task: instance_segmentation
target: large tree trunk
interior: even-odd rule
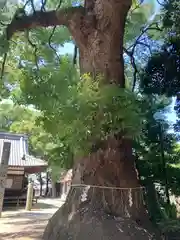
[[[101,239],[124,239],[152,239],[152,235],[147,230],[152,230],[150,224],[143,200],[143,190],[140,186],[134,162],[132,151],[131,141],[123,138],[120,136],[109,137],[106,141],[102,142],[100,148],[97,147],[97,150],[81,160],[74,168],[74,175],[72,187],[65,204],[51,219],[44,233],[44,240],[55,240],[76,239],[80,240]],[[126,15],[131,4],[131,0],[112,1],[103,0],[103,5],[101,0],[91,2],[91,10],[87,9],[87,22],[89,16],[90,22],[85,29],[89,31],[85,43],[78,35],[75,39],[80,48],[80,68],[82,73],[86,72],[90,72],[93,77],[100,73],[104,75],[105,84],[115,83],[121,87],[125,87],[124,73],[123,50],[123,40]],[[76,36],[76,28],[70,28],[73,36]],[[91,15],[88,11],[92,11]]]
[[[116,139],[113,137],[104,142],[101,147],[97,152],[91,154],[77,163],[74,169],[74,173],[72,187],[65,203],[50,220],[44,233],[43,239],[46,240],[50,239],[54,240],[79,239],[77,240],[107,239],[116,240],[137,239],[135,240],[153,239],[152,232],[152,227],[145,208],[143,198],[143,190],[139,184],[132,154],[132,148],[129,140],[120,139]]]
[[[74,171],[73,184],[66,201],[63,207],[57,211],[55,215],[51,218],[45,230],[43,240],[65,240],[69,239],[88,240],[96,239],[113,240],[119,239],[126,240],[132,239],[137,240],[152,239],[151,231],[151,227],[143,201],[143,190],[140,186],[133,158],[132,151],[131,141],[123,138],[120,132],[119,136],[109,136],[106,141],[102,142],[96,150],[75,164]],[[35,26],[49,26],[62,24],[68,27],[80,51],[80,65],[81,73],[90,72],[94,78],[98,73],[104,76],[104,84],[114,83],[123,89],[125,85],[124,74],[123,47],[123,40],[125,24],[128,11],[131,6],[131,0],[85,0],[85,7],[57,13],[51,12],[47,14],[41,13],[28,17],[24,22],[16,20],[9,27],[7,33],[9,39],[17,29],[21,31],[25,28],[31,28]]]
[[[102,0],[86,0],[86,4],[87,6],[82,28],[86,28],[83,37],[76,34],[77,28],[73,26],[70,26],[70,30],[76,41],[79,47],[80,55],[80,65],[81,73],[90,73],[95,77],[98,73],[102,74],[108,83],[113,82],[120,85],[121,87],[125,87],[124,72],[123,49],[123,42],[125,23],[127,13],[131,5],[131,0],[121,0],[117,1],[113,0]]]

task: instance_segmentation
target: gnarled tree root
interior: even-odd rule
[[[82,194],[82,190],[78,189],[71,189],[71,192],[68,197],[65,204],[58,210],[50,220],[46,228],[44,233],[43,240],[102,240],[147,240],[154,239],[158,240],[162,238],[153,235],[154,234],[141,226],[136,222],[132,219],[127,217],[116,217],[107,213],[102,205],[94,203],[93,201],[85,200],[84,202],[80,201],[80,195]]]

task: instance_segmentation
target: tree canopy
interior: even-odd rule
[[[1,43],[4,56],[2,66],[2,96],[10,95],[11,99],[18,104],[31,105],[42,112],[40,119],[47,131],[58,139],[63,139],[63,142],[72,148],[72,152],[76,153],[89,148],[95,139],[104,139],[107,130],[109,135],[117,132],[120,124],[125,133],[136,137],[140,130],[142,118],[138,116],[140,112],[138,105],[138,99],[128,90],[124,93],[119,93],[118,89],[112,87],[112,90],[91,83],[88,76],[83,77],[83,83],[79,83],[80,74],[77,67],[73,67],[74,57],[61,55],[60,48],[65,42],[72,41],[70,34],[66,28],[62,27],[55,27],[51,29],[36,28],[29,31],[28,28],[31,28],[26,21],[26,14],[30,14],[37,24],[33,11],[38,11],[35,15],[39,14],[37,21],[41,21],[39,17],[52,12],[45,13],[43,3],[39,5],[28,2],[22,12],[18,6],[13,8],[15,14],[11,24],[5,26],[9,19],[12,19],[13,13],[10,17],[8,11],[12,6],[8,2],[3,12],[2,10],[2,16],[7,16],[6,20],[2,18],[2,39]],[[127,73],[128,77],[127,84],[133,87],[137,72],[135,73],[133,81],[128,80],[134,76],[129,70],[129,58],[133,66],[135,64],[133,55],[139,45],[144,47],[139,34],[143,39],[144,35],[141,30],[146,25],[150,17],[155,11],[154,3],[145,3],[141,5],[135,1],[127,19],[125,37],[125,53],[127,56]],[[73,6],[73,2],[69,1],[64,1],[59,5],[55,2],[47,3],[46,9],[50,10],[57,7],[61,13],[67,7]],[[17,30],[21,30],[21,26],[17,24],[25,24],[27,29],[24,34],[17,32],[9,42],[4,33],[9,34],[17,26]],[[95,113],[101,109],[103,105],[106,105],[103,110],[104,122],[97,121],[102,116],[95,116]],[[116,95],[116,99],[113,103],[109,104],[113,95]],[[120,116],[114,118],[113,115],[117,110],[118,109]],[[122,108],[126,110],[122,116]],[[24,21],[19,20],[23,15]],[[123,107],[118,104],[124,102]],[[81,6],[76,7],[81,11]],[[139,39],[134,43],[136,37]],[[27,21],[32,20],[27,17]],[[49,21],[48,25],[52,25]],[[136,29],[135,33],[133,29]]]
[[[157,36],[161,37],[165,31],[168,36],[170,26],[167,23],[167,17],[172,9],[169,8],[170,5],[161,6],[164,18],[161,21],[159,12],[156,11],[156,2],[134,1],[128,16],[126,24],[124,47],[127,92],[121,93],[112,86],[112,90],[103,87],[97,84],[92,84],[88,75],[83,76],[83,83],[78,81],[80,77],[78,64],[74,66],[75,58],[73,54],[68,56],[61,54],[61,47],[67,42],[74,44],[70,34],[65,27],[43,28],[32,28],[28,25],[30,22],[29,14],[33,18],[36,24],[42,24],[40,16],[44,18],[44,24],[51,25],[51,22],[46,22],[45,19],[46,14],[52,14],[46,10],[56,9],[60,12],[69,7],[74,7],[74,1],[63,1],[59,3],[55,1],[49,1],[36,4],[32,1],[25,3],[25,2],[15,6],[8,2],[1,11],[1,52],[2,71],[1,92],[2,98],[9,97],[16,104],[23,104],[24,106],[33,105],[40,113],[30,117],[31,113],[24,113],[24,122],[22,125],[20,120],[11,119],[14,123],[10,126],[6,126],[1,129],[18,132],[35,133],[36,136],[41,132],[42,136],[34,139],[31,136],[31,141],[34,145],[38,145],[40,137],[45,141],[44,145],[36,147],[32,147],[32,151],[36,151],[38,154],[47,155],[44,151],[47,138],[53,138],[54,149],[59,150],[56,154],[63,153],[62,158],[66,160],[66,149],[70,149],[72,154],[81,154],[82,149],[87,150],[91,149],[94,139],[103,139],[106,135],[118,132],[120,126],[124,131],[124,134],[128,134],[132,137],[142,136],[141,131],[142,125],[145,121],[149,121],[145,114],[142,114],[144,110],[142,103],[147,96],[136,95],[143,87],[143,94],[148,94],[145,86],[149,83],[145,78],[145,74],[141,74],[141,70],[147,62],[145,73],[152,59],[152,53],[157,51],[157,46],[164,46],[161,40],[156,41]],[[99,121],[102,117],[95,114],[103,106],[103,122]],[[12,39],[7,39],[17,30],[23,29],[26,24],[26,32],[16,32]],[[77,8],[81,11],[82,2],[77,2]],[[139,79],[144,79],[144,85],[139,86]],[[118,101],[110,101],[115,94]],[[160,93],[156,84],[154,93]],[[34,15],[35,10],[38,16],[37,20]],[[137,91],[134,95],[129,91]],[[23,16],[25,21],[20,21]],[[153,100],[151,99],[151,103],[153,108]],[[118,105],[124,101],[124,105]],[[160,84],[161,89],[164,84]],[[17,112],[22,110],[17,109]]]

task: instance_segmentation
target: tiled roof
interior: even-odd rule
[[[46,162],[40,159],[34,157],[28,154],[28,138],[26,135],[20,134],[16,134],[6,133],[0,132],[0,153],[2,153],[2,150],[4,141],[7,141],[11,143],[11,148],[9,162],[9,166],[20,166],[24,167],[37,166],[46,166],[47,164]]]
[[[44,161],[31,155],[26,154],[24,159],[26,160],[21,160],[22,164],[21,166],[26,166],[24,167],[29,166],[46,166],[48,165],[47,162]]]

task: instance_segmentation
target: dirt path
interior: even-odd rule
[[[63,203],[63,202],[58,199],[42,199],[38,201],[38,202],[34,207],[32,211],[28,212],[24,210],[17,210],[7,211],[3,212],[2,217],[0,220],[0,240],[37,240],[41,239],[42,235],[43,232],[48,220],[53,214]]]

